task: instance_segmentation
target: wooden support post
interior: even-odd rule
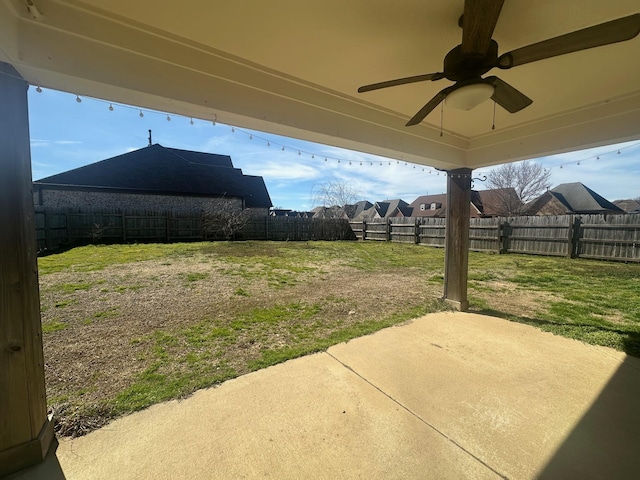
[[[414,242],[416,245],[419,244],[420,240],[420,227],[419,218],[416,217],[414,223]]]
[[[471,169],[463,168],[447,171],[447,194],[445,244],[444,295],[444,300],[453,305],[457,310],[464,311],[468,309],[467,290],[468,266],[469,234],[470,228]]]
[[[42,461],[53,440],[53,423],[47,412],[45,389],[42,337],[40,314],[34,214],[27,101],[27,84],[11,65],[0,62],[0,191],[0,256],[0,477]]]
[[[366,238],[366,221],[367,220],[363,219],[362,224],[362,240],[364,241]]]
[[[392,222],[391,218],[388,218],[386,222],[386,241],[391,241],[391,227],[392,229],[391,222]]]

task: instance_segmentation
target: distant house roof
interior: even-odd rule
[[[586,214],[593,213],[625,213],[622,209],[579,182],[561,184],[550,190],[537,199],[529,203],[525,208],[525,213],[530,215],[580,213]]]
[[[617,206],[623,210],[628,213],[640,213],[640,202],[632,199],[625,200],[617,200],[612,203]]]
[[[503,216],[509,215],[509,207],[522,205],[513,187],[505,189],[498,189],[478,191],[471,190],[471,206],[470,217],[480,217]],[[413,217],[446,217],[447,194],[436,194],[420,196],[410,204]]]
[[[80,187],[123,190],[132,192],[192,196],[225,196],[244,199],[246,208],[269,208],[273,205],[262,177],[243,174],[241,169],[234,168],[230,156],[174,149],[155,144],[147,147],[35,181],[34,185]]]
[[[435,194],[433,195],[426,195],[418,197],[409,205],[412,209],[412,216],[417,217],[444,217],[446,213],[446,202],[447,194]]]
[[[344,211],[348,219],[353,219],[359,215],[366,210],[372,207],[374,205],[370,202],[365,200],[363,201],[359,201],[354,204],[344,205]]]
[[[495,189],[472,191],[472,202],[478,209],[481,215],[485,217],[506,216],[520,211],[522,204],[514,188],[502,188],[500,189]]]

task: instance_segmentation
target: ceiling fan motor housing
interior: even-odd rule
[[[444,60],[444,76],[448,79],[455,82],[475,79],[479,79],[496,65],[498,55],[498,43],[491,39],[489,48],[486,54],[482,56],[474,55],[463,55],[461,45],[457,46],[447,53]]]

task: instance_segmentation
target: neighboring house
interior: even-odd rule
[[[426,195],[416,198],[409,206],[412,210],[412,217],[431,217],[444,218],[446,215],[446,202],[447,194],[436,194],[434,195]]]
[[[628,199],[626,200],[617,200],[612,203],[627,213],[640,213],[640,202],[636,200]]]
[[[288,209],[272,209],[269,213],[270,216],[277,217],[301,218],[309,218],[313,217],[314,213],[312,212],[308,212],[296,211]]]
[[[542,194],[538,199],[534,200],[526,205],[524,211],[525,215],[553,215],[576,214],[624,214],[624,210],[614,204],[579,182],[562,184]]]
[[[354,217],[354,220],[362,220],[379,219],[397,217],[411,217],[412,210],[408,203],[400,199],[394,199],[392,200],[386,200],[381,202],[377,202],[370,207],[364,210]]]
[[[365,211],[374,205],[368,201],[360,201],[354,204],[349,204],[342,206],[337,206],[337,205],[329,207],[320,206],[313,209],[311,213],[312,213],[313,218],[329,218],[333,219],[338,218],[351,220],[361,215]]]
[[[90,208],[97,209],[173,211],[209,210],[217,205],[231,205],[239,210],[249,209],[257,215],[267,215],[272,205],[263,177],[243,175],[242,169],[234,168],[230,156],[174,149],[155,144],[141,149],[38,180],[33,183],[34,203],[45,208],[82,209]]]
[[[518,210],[522,204],[519,200],[515,191],[513,188],[499,189],[479,191],[471,190],[470,218],[502,216],[508,216],[510,213]],[[446,194],[429,195],[420,196],[409,205],[412,210],[411,216],[416,217],[433,217],[442,218],[446,217],[446,210],[447,198]]]

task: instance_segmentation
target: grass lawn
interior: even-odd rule
[[[312,352],[448,307],[438,300],[442,293],[444,250],[406,244],[369,242],[237,242],[88,246],[40,258],[39,263],[48,404],[55,410],[59,434],[80,435],[99,427],[118,416],[169,399],[178,398],[245,373]],[[470,253],[469,284],[470,310],[532,325],[554,333],[640,356],[640,265],[517,255]]]

